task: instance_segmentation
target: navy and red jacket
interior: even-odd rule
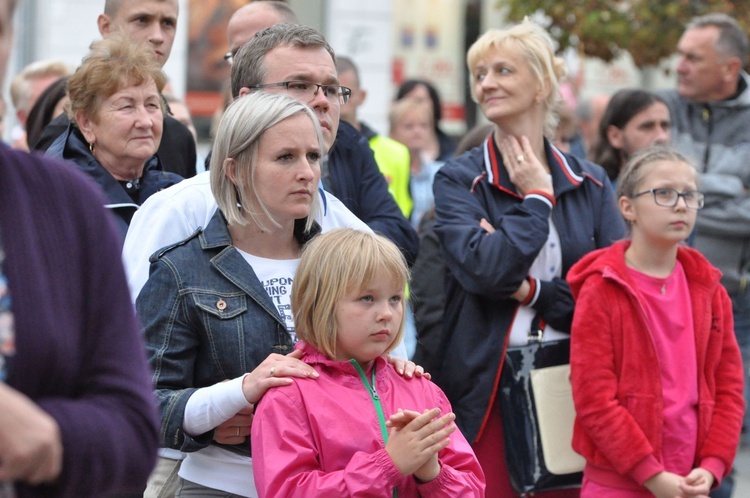
[[[443,248],[447,270],[445,282],[446,302],[444,321],[441,369],[436,382],[445,391],[457,416],[456,423],[470,442],[478,442],[495,399],[509,334],[519,305],[511,296],[529,275],[529,269],[548,238],[550,214],[559,234],[562,256],[562,277],[547,281],[531,278],[532,290],[527,304],[539,312],[546,323],[563,332],[569,332],[573,311],[573,300],[565,276],[573,264],[590,251],[608,246],[625,235],[625,226],[616,204],[613,190],[604,170],[597,165],[561,152],[545,140],[545,150],[554,188],[554,200],[538,195],[521,196],[510,180],[492,136],[484,144],[446,163],[437,173],[434,184],[437,220],[435,229]],[[479,226],[483,217],[497,230],[490,235]]]

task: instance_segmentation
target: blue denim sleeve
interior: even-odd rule
[[[153,373],[152,380],[161,416],[160,439],[162,446],[187,452],[193,452],[207,447],[212,438],[212,432],[193,437],[183,431],[185,409],[188,399],[196,390],[192,383],[200,338],[197,329],[189,322],[178,272],[166,256],[152,263],[151,274],[136,300],[136,306],[144,327],[149,360]]]

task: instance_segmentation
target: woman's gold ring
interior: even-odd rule
[[[516,159],[518,163],[523,163],[525,160],[525,156],[523,155],[518,155],[517,154]]]
[[[275,367],[271,367],[270,370],[270,377],[274,377],[275,371]]]
[[[240,435],[240,427],[236,427],[237,431],[237,432],[236,436],[239,437]]]

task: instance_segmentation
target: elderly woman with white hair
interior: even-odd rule
[[[135,302],[144,325],[156,394],[162,412],[161,445],[188,453],[178,473],[181,478],[177,496],[255,496],[248,439],[253,406],[269,387],[291,384],[291,377],[318,377],[312,368],[299,360],[299,352],[292,353],[295,339],[290,303],[291,285],[303,245],[321,230],[314,220],[319,204],[320,163],[325,147],[319,123],[311,108],[286,95],[258,92],[236,100],[226,111],[219,126],[212,153],[211,187],[219,208],[207,226],[181,242],[163,249],[152,256],[151,275]]]
[[[472,94],[487,119],[495,126],[485,143],[446,163],[435,176],[434,188],[437,218],[435,229],[443,248],[447,265],[443,355],[436,382],[442,387],[455,409],[456,423],[472,444],[487,476],[487,497],[517,497],[510,484],[503,449],[502,415],[498,403],[498,387],[507,346],[525,345],[531,327],[544,329],[544,340],[563,338],[569,334],[574,302],[564,277],[571,266],[589,251],[603,247],[624,236],[624,226],[617,212],[611,184],[602,168],[560,151],[550,142],[556,121],[556,110],[560,99],[559,82],[565,73],[563,61],[555,56],[551,37],[535,23],[526,21],[505,30],[489,30],[474,43],[467,54]],[[576,496],[579,490],[568,490],[539,496]]]

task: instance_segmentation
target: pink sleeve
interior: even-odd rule
[[[724,463],[721,459],[713,457],[709,457],[701,460],[699,467],[709,471],[714,477],[714,481],[713,488],[718,487],[721,483],[722,479],[728,472]]]
[[[421,496],[453,498],[458,496],[465,497],[483,497],[485,490],[485,477],[482,469],[470,445],[461,432],[457,430],[450,437],[451,441],[450,445],[439,453],[438,457],[441,464],[441,471],[437,478],[427,483],[417,485]],[[451,405],[443,393],[435,386],[438,391],[439,403],[442,414],[452,411]]]
[[[260,498],[267,497],[306,498],[339,496],[382,495],[384,489],[391,489],[404,479],[383,448],[373,453],[358,452],[350,460],[343,470],[332,472],[322,472],[319,457],[307,412],[300,402],[299,385],[295,383],[288,387],[275,388],[268,391],[259,404],[252,425],[252,454],[255,483]]]

